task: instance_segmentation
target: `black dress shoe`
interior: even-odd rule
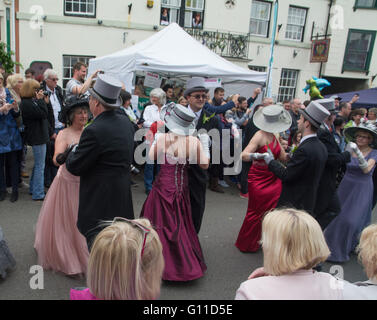
[[[17,201],[18,199],[18,191],[14,192],[12,192],[10,200],[11,203],[12,201],[12,203]]]
[[[0,191],[0,201],[3,201],[5,199],[6,195],[6,191]]]

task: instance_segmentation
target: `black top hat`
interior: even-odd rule
[[[58,120],[62,123],[66,124],[70,124],[69,121],[69,116],[70,114],[73,110],[74,109],[78,107],[85,107],[89,109],[89,102],[87,97],[71,96],[73,97],[68,98],[61,109],[59,113]]]

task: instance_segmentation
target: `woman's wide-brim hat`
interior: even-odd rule
[[[361,130],[369,133],[372,135],[373,139],[372,143],[370,145],[373,149],[377,149],[377,129],[375,125],[366,123],[362,123],[357,127],[349,127],[344,130],[344,134],[346,138],[350,141],[355,142],[356,138],[355,137],[356,133]]]
[[[58,120],[62,123],[67,124],[69,123],[69,116],[72,111],[76,108],[82,107],[81,108],[85,107],[85,108],[89,109],[89,102],[87,97],[81,96],[82,97],[76,96],[72,96],[66,100],[60,111],[58,116]]]
[[[253,117],[253,121],[256,127],[264,131],[271,133],[279,133],[283,132],[287,130],[291,127],[292,123],[292,119],[289,113],[283,106],[279,105],[270,105],[265,107],[261,108],[255,113]]]
[[[107,74],[99,74],[93,87],[88,90],[91,96],[92,96],[102,104],[103,106],[113,108],[118,108],[122,106],[123,102],[120,96],[120,94],[122,87],[122,83],[115,78]]]
[[[193,135],[196,126],[194,121],[196,117],[194,113],[189,109],[179,104],[169,103],[162,108],[160,115],[161,120],[164,122],[166,127],[172,132],[179,135],[185,135],[183,136]]]

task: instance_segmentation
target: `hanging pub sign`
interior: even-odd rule
[[[319,62],[326,62],[328,61],[328,57],[330,45],[330,39],[324,39],[322,40],[313,40],[312,43],[311,54],[311,58],[310,62],[312,63]]]

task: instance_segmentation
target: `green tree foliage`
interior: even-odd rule
[[[0,62],[6,73],[13,73],[14,69],[14,65],[15,67],[17,65],[22,67],[22,66],[19,62],[13,61],[12,56],[14,54],[11,50],[8,54],[7,50],[7,46],[4,42],[0,42]]]

